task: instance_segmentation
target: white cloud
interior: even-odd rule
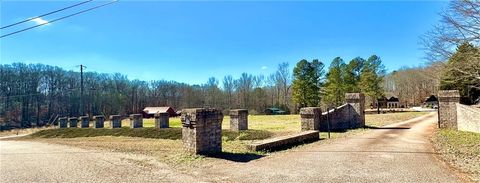
[[[262,66],[261,69],[263,70],[265,70],[269,67],[265,66]]]
[[[41,19],[43,18],[37,18],[30,20],[38,25],[41,24],[47,24],[48,26],[48,21],[46,20]]]

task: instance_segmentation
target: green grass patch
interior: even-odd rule
[[[110,129],[77,128],[49,129],[40,131],[32,134],[31,133],[30,137],[37,138],[71,138],[88,137],[111,136],[136,137],[146,138],[178,140],[182,138],[181,128],[166,128],[158,129],[150,127],[132,129],[127,127],[122,127],[124,128]],[[223,130],[222,135],[224,139],[228,141],[237,140],[259,140],[268,138],[272,136],[272,133],[264,130],[249,130],[238,132],[227,130]]]

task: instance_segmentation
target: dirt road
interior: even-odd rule
[[[225,161],[191,171],[188,175],[177,171],[144,155],[113,153],[102,151],[87,150],[73,147],[35,142],[11,141],[0,141],[0,182],[170,182],[196,182],[200,181],[213,182],[316,182],[320,181],[333,182],[462,182],[446,165],[436,159],[428,137],[436,125],[436,115],[429,115],[423,117],[392,125],[382,129],[374,129],[364,134],[336,140],[313,143],[297,148],[248,162],[242,163]],[[155,166],[150,165],[154,162]]]

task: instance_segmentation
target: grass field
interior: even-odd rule
[[[443,129],[438,131],[435,135],[433,139],[434,144],[437,151],[440,152],[441,156],[455,166],[467,173],[474,182],[480,182],[480,133],[465,132],[453,130]]]
[[[161,161],[170,163],[174,166],[181,164],[187,164],[193,166],[203,156],[189,156],[183,153],[181,146],[181,125],[180,118],[170,118],[170,128],[166,129],[155,129],[153,119],[144,119],[144,128],[136,129],[130,129],[128,119],[122,121],[122,128],[118,129],[110,129],[106,128],[102,129],[83,129],[79,128],[73,129],[50,129],[37,132],[23,139],[44,141],[46,142],[76,146],[87,148],[96,148],[124,152],[132,152],[151,155],[156,157]],[[249,130],[241,132],[235,132],[229,131],[229,116],[225,117],[222,124],[222,140],[223,152],[231,154],[244,154],[265,155],[265,152],[259,152],[249,151],[245,146],[253,141],[278,136],[300,132],[300,115],[277,115],[273,116],[259,115],[249,115]],[[406,112],[404,113],[397,113],[374,115],[366,115],[366,125],[378,127],[406,120],[426,114],[419,112]],[[352,135],[369,130],[361,128],[344,132],[331,132],[331,138],[338,138]],[[327,134],[322,131],[321,137],[326,138]]]

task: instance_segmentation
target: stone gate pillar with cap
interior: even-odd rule
[[[350,109],[352,109],[350,113],[350,122],[351,128],[357,128],[364,127],[365,125],[365,97],[363,93],[346,93],[345,96],[347,104],[349,104],[352,108]]]
[[[143,119],[141,114],[131,114],[130,117],[130,128],[142,128],[143,126]]]
[[[80,118],[79,116],[80,126],[82,128],[89,128],[89,117],[87,116],[81,116]]]
[[[119,115],[110,115],[109,120],[110,118],[110,128],[121,128],[122,124],[121,123],[121,116]]]
[[[248,130],[248,110],[246,109],[237,109],[233,110],[230,110],[229,114],[230,116],[230,128],[233,132],[234,131]]]
[[[456,106],[458,102],[459,104],[460,99],[460,95],[458,90],[440,90],[438,93],[438,98],[439,106],[438,110],[439,120],[439,128],[446,128],[458,130],[457,121],[457,111]]]
[[[72,118],[68,118],[69,124],[69,128],[77,128],[78,122],[78,118],[74,117],[70,117]]]
[[[163,112],[161,113],[157,113],[154,115],[155,121],[155,128],[169,128],[169,113]]]
[[[95,121],[93,127],[96,128],[104,128],[104,121],[105,117],[102,115],[97,115],[99,116],[95,116],[93,117]]]
[[[183,109],[181,117],[182,125],[182,137],[183,145],[183,149],[191,154],[213,154],[218,153],[222,151],[222,130],[221,128],[223,119],[223,115],[221,111],[216,109],[198,108],[192,109]]]
[[[322,113],[321,112],[321,108],[319,107],[306,107],[300,109],[301,123],[301,131],[317,130],[317,132],[320,128],[320,122]]]
[[[65,117],[60,117],[59,119],[58,117],[59,124],[59,128],[67,128],[68,124],[67,122],[67,118]]]

